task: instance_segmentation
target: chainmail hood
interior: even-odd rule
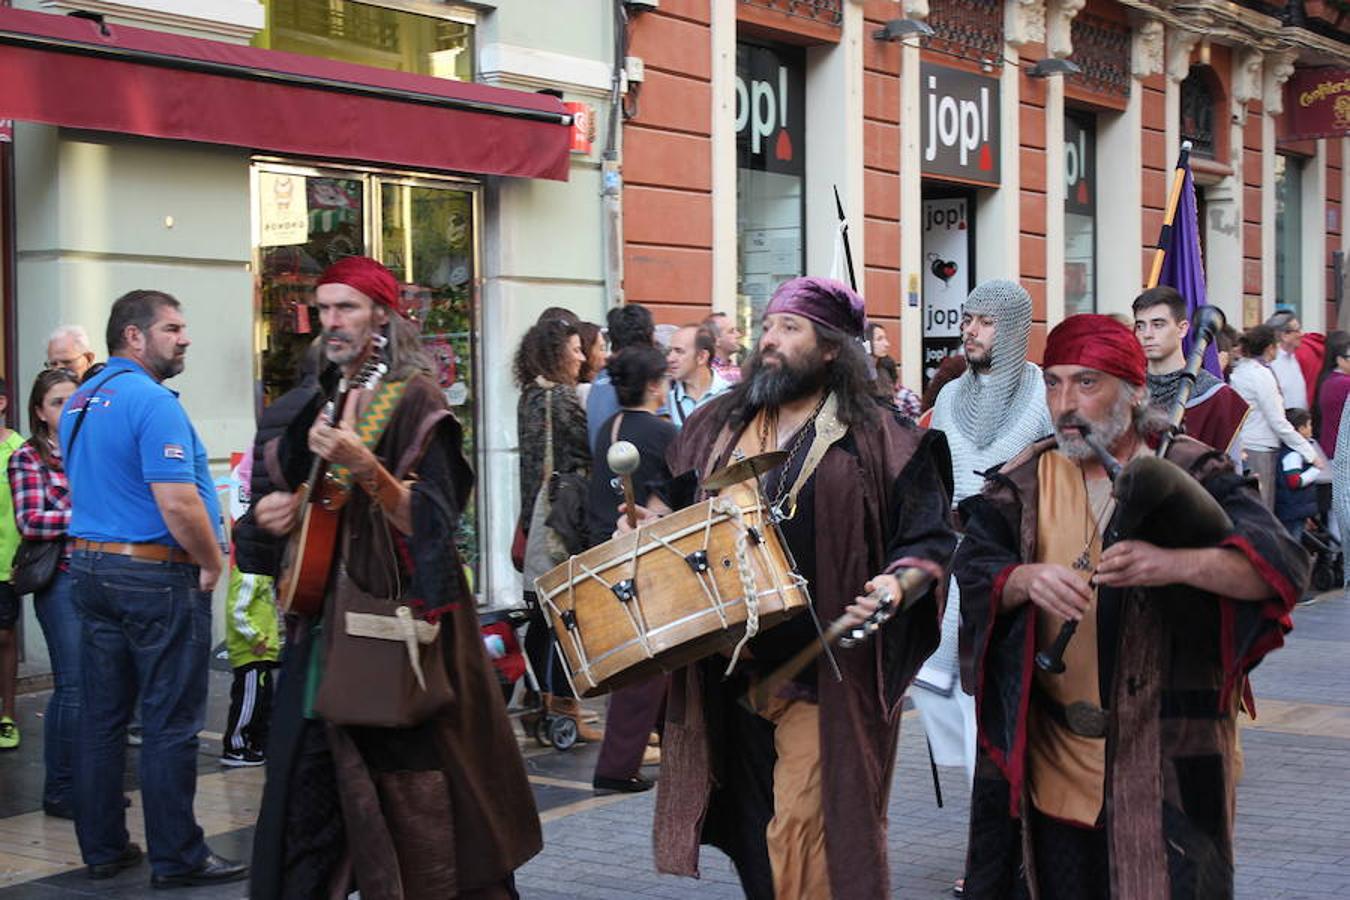
[[[962,313],[993,317],[996,328],[991,354],[991,366],[986,376],[978,376],[973,369],[968,369],[955,384],[953,411],[956,425],[966,439],[978,447],[986,447],[1022,414],[1027,398],[1024,384],[1026,355],[1032,318],[1032,299],[1019,283],[1005,279],[993,279],[981,283],[969,294]]]

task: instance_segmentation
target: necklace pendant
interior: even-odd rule
[[[1092,567],[1091,558],[1089,550],[1085,549],[1072,564],[1071,568],[1076,571],[1080,571],[1084,572],[1089,571]]]

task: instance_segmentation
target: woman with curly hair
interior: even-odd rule
[[[521,506],[519,524],[529,535],[536,499],[544,482],[546,449],[551,442],[552,455],[548,467],[552,472],[588,475],[591,463],[584,408],[577,397],[576,386],[586,360],[577,323],[557,317],[542,318],[525,334],[515,356],[514,373],[520,392],[517,415],[520,456]],[[552,646],[552,634],[532,588],[535,575],[527,564],[524,599],[530,615],[524,646],[534,672],[542,680],[543,700],[550,712],[577,720],[579,739],[596,742],[603,735],[580,718],[580,704],[572,692],[558,652]],[[528,734],[533,722],[528,718],[521,720]]]

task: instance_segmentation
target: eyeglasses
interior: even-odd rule
[[[44,364],[44,368],[47,370],[66,369],[72,371],[81,358],[81,356],[77,356],[69,359],[49,359]]]

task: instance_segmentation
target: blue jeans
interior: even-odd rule
[[[45,638],[53,677],[54,689],[47,705],[44,723],[44,761],[46,770],[43,797],[44,803],[64,806],[73,803],[72,791],[74,758],[78,743],[78,732],[81,708],[80,663],[81,627],[79,614],[74,605],[71,572],[58,570],[51,583],[35,596],[35,612]]]
[[[82,622],[80,665],[84,704],[75,782],[76,831],[84,861],[90,865],[114,862],[129,843],[122,800],[126,750],[126,730],[139,691],[144,737],[139,757],[149,861],[155,875],[180,875],[202,866],[208,851],[193,812],[199,732],[205,720],[211,623],[211,597],[198,589],[199,568],[187,564],[150,562],[117,555],[76,551],[72,563],[73,589]]]

